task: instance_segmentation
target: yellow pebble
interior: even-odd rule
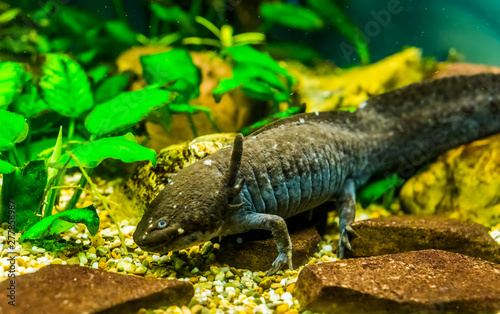
[[[296,309],[292,309],[287,311],[283,314],[297,314],[299,313]]]
[[[183,314],[191,314],[191,310],[186,306],[182,306],[181,309]]]
[[[286,289],[286,292],[292,293],[295,286],[295,283],[290,284]]]
[[[203,306],[199,304],[196,305],[191,308],[191,313],[194,314],[201,314],[203,309]]]
[[[279,305],[278,305],[276,309],[277,313],[280,314],[284,313],[289,310],[289,305],[287,303],[283,303]]]
[[[91,247],[88,249],[88,253],[92,254],[96,254],[96,250],[95,247]]]

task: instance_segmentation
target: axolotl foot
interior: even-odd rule
[[[286,264],[288,264],[289,268],[289,269],[293,269],[292,262],[292,252],[291,250],[288,252],[279,253],[278,256],[273,263],[271,268],[267,271],[266,276],[271,276],[277,272],[279,270]]]
[[[279,270],[287,263],[290,269],[293,269],[292,258],[292,245],[285,220],[279,216],[270,214],[252,213],[240,218],[240,223],[246,230],[255,229],[262,229],[271,231],[277,245],[278,251],[278,256],[267,273],[268,276],[275,274]]]
[[[339,242],[337,256],[340,259],[344,258],[344,249],[351,250],[352,248],[350,243],[350,239],[358,236],[351,226],[352,222],[354,221],[355,215],[355,209],[356,204],[355,199],[355,182],[351,179],[346,179],[339,197],[339,205],[340,209],[339,220],[339,230],[340,228]]]

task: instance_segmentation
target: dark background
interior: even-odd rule
[[[423,48],[424,55],[435,57],[439,60],[446,60],[449,48],[454,48],[460,53],[464,55],[467,62],[488,64],[500,66],[500,1],[485,0],[344,0],[338,0],[346,12],[361,30],[366,33],[366,28],[378,22],[380,31],[370,32],[375,36],[367,36],[370,40],[369,47],[373,62],[401,50],[406,46],[415,46]],[[319,51],[323,57],[341,66],[349,66],[359,63],[355,54],[350,58],[346,58],[340,46],[346,40],[333,29],[325,29],[319,32],[307,33],[276,26],[269,35],[278,39],[291,40],[309,45]],[[253,16],[254,23],[238,26],[246,31],[252,31],[258,21],[258,17],[249,8],[257,6],[261,1],[251,0],[225,0],[229,5],[226,20],[237,28],[243,13]],[[136,30],[146,34],[148,30],[149,16],[148,1],[132,0],[122,1],[132,27]],[[90,11],[104,18],[112,18],[116,15],[111,0],[52,0]],[[400,13],[390,15],[390,22],[382,26],[374,16],[380,14],[381,10],[386,10],[391,1],[399,1]],[[178,1],[172,1],[189,8],[190,1]],[[30,1],[29,5],[35,7],[46,2]],[[300,4],[304,1],[288,0],[294,4]],[[211,0],[210,2],[223,0]],[[24,2],[21,0],[13,2]]]

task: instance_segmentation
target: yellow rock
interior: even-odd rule
[[[196,305],[191,308],[191,313],[194,314],[201,314],[203,309],[203,306],[199,304]]]
[[[404,210],[416,214],[437,214],[463,220],[470,220],[488,226],[493,226],[500,223],[500,135],[495,135],[488,138],[470,143],[448,151],[427,169],[409,179],[401,190],[400,199]]]
[[[371,65],[358,67],[347,70],[336,69],[333,74],[325,75],[319,75],[311,74],[311,71],[304,71],[303,67],[287,67],[291,75],[297,77],[298,85],[299,103],[306,103],[306,112],[323,111],[329,111],[334,109],[356,107],[371,96],[379,94],[405,86],[420,81],[424,78],[425,70],[421,57],[421,50],[417,48],[408,48]]]
[[[283,304],[279,304],[276,309],[277,313],[280,314],[287,312],[289,309],[289,305],[286,303],[281,303]]]

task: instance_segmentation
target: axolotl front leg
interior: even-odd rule
[[[276,215],[240,210],[245,204],[244,202],[239,204],[233,204],[238,194],[240,193],[245,181],[243,180],[237,183],[237,178],[240,168],[243,149],[243,138],[240,133],[235,139],[233,150],[231,157],[230,166],[226,179],[227,183],[230,188],[230,192],[228,198],[229,216],[228,230],[233,229],[227,234],[243,232],[247,230],[260,229],[271,231],[277,245],[278,255],[267,273],[268,276],[274,274],[286,264],[293,270],[292,255],[292,244],[285,220],[281,217]],[[355,216],[355,181],[347,177],[338,196],[338,201],[340,209],[340,236],[338,254],[339,258],[342,258],[344,254],[344,248],[351,249],[349,241],[349,236],[354,236],[355,234],[351,226]]]
[[[256,213],[250,213],[241,218],[240,223],[243,228],[248,229],[262,229],[271,231],[277,245],[278,251],[278,256],[267,273],[267,276],[271,276],[279,270],[287,263],[290,269],[293,269],[292,258],[292,244],[285,220],[281,217],[276,215]]]
[[[290,269],[293,269],[292,256],[292,244],[285,220],[281,217],[276,215],[256,213],[249,213],[238,220],[239,225],[246,229],[261,229],[271,231],[276,243],[278,251],[278,255],[267,273],[268,276],[272,275],[282,268],[286,263]],[[345,249],[351,250],[349,238],[357,235],[352,228],[351,225],[355,217],[355,184],[353,180],[348,178],[345,181],[338,197],[338,203],[340,211],[339,218],[340,235],[339,240],[338,257],[343,258]]]

